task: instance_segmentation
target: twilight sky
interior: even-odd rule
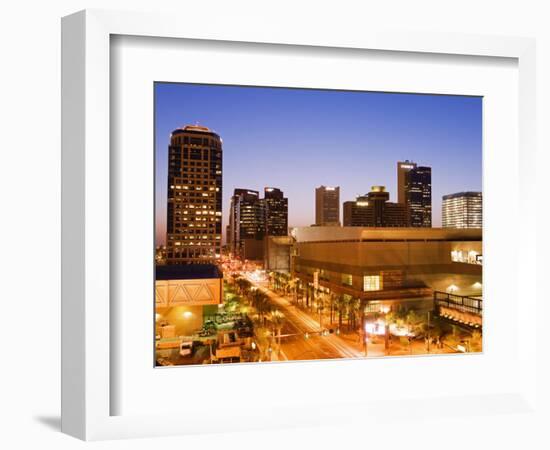
[[[463,191],[482,191],[482,98],[474,97],[251,87],[166,83],[155,83],[156,233],[157,246],[165,242],[167,155],[170,134],[174,129],[190,124],[208,126],[223,138],[223,238],[228,218],[230,198],[235,187],[262,191],[266,185],[282,189],[289,200],[289,226],[308,226],[315,221],[315,187],[322,185],[340,186],[340,204],[368,192],[372,185],[385,185],[390,194],[390,201],[396,201],[397,181],[397,161],[409,160],[432,167],[432,191],[433,227],[441,226],[441,204],[443,195]]]

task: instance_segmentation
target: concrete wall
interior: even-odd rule
[[[297,261],[302,260],[316,261],[353,266],[369,267],[387,267],[430,265],[452,264],[451,253],[455,249],[466,250],[474,250],[477,254],[482,254],[482,241],[465,242],[443,241],[428,241],[426,242],[337,242],[317,243],[305,242],[296,244],[299,256]]]
[[[267,271],[275,271],[290,272],[290,256],[292,240],[291,238],[286,236],[274,237],[271,236],[266,238],[266,249],[264,266]]]

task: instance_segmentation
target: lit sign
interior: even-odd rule
[[[413,169],[414,167],[413,165],[403,164],[399,166],[402,168],[405,169]]]
[[[333,191],[336,189],[333,187],[326,187],[326,189],[325,187],[326,191]]]
[[[379,320],[373,323],[365,323],[365,329],[366,333],[370,334],[381,335],[385,335],[386,331],[386,326],[384,321],[383,320]]]

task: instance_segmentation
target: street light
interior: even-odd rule
[[[368,342],[369,334],[368,330],[369,328],[369,324],[367,323],[365,323],[364,328],[364,339],[365,357],[369,356],[368,355]]]
[[[427,352],[430,353],[430,343],[431,339],[430,334],[430,328],[431,324],[430,321],[431,315],[431,311],[428,311],[428,320],[427,339]]]

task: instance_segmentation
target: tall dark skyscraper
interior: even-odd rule
[[[344,226],[377,227],[406,227],[408,222],[405,205],[389,202],[389,192],[386,191],[384,186],[373,186],[370,192],[364,196],[357,197],[356,201],[350,201],[344,202]]]
[[[221,251],[222,178],[222,139],[207,127],[189,125],[172,131],[168,153],[167,219],[166,260],[168,264],[213,263],[220,257]]]
[[[432,227],[432,221],[431,182],[431,167],[419,166],[413,161],[405,160],[407,161],[397,163],[398,203],[402,204],[406,206],[409,227]]]
[[[432,227],[432,221],[431,167],[418,166],[406,173],[406,182],[405,186],[406,194],[406,202],[409,226],[414,227]]]
[[[234,190],[234,194],[231,199],[230,214],[229,220],[228,243],[233,254],[243,256],[245,242],[253,240],[257,241],[261,241],[265,235],[265,207],[264,202],[260,199],[258,191],[238,188]]]
[[[272,187],[266,187],[264,190],[264,204],[265,218],[266,236],[287,236],[288,232],[288,200],[280,189]]]
[[[321,186],[315,189],[316,198],[315,223],[318,226],[340,226],[340,197],[339,195],[340,187],[331,187]]]
[[[397,202],[405,205],[407,201],[406,186],[406,177],[409,171],[416,168],[417,164],[411,161],[407,160],[406,161],[397,163]]]

